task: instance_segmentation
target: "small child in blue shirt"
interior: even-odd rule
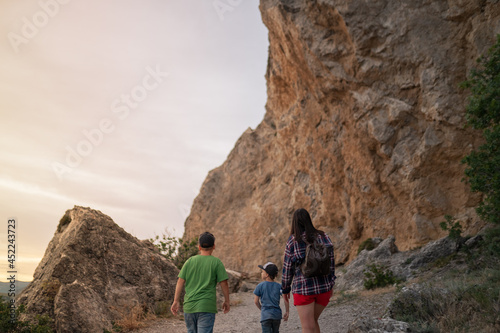
[[[258,265],[258,267],[262,269],[261,275],[263,282],[259,283],[254,291],[255,297],[254,303],[261,311],[261,324],[263,333],[278,333],[282,317],[282,311],[280,307],[281,285],[274,281],[278,273],[278,268],[274,263],[269,262],[264,265]],[[285,314],[282,318],[287,322],[289,315],[289,302],[288,303],[285,298]]]

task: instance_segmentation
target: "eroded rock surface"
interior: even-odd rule
[[[375,265],[380,268],[385,272],[391,271],[397,279],[404,281],[412,279],[419,273],[421,269],[441,258],[447,257],[457,252],[459,248],[459,241],[445,237],[430,242],[423,247],[408,251],[399,251],[395,245],[396,239],[391,235],[380,243],[374,250],[362,250],[353,261],[344,267],[337,269],[336,273],[337,277],[335,286],[336,290],[355,291],[364,290],[365,271],[370,271],[370,266]]]
[[[178,270],[173,264],[161,255],[149,241],[141,241],[124,231],[107,216],[96,210],[76,206],[66,212],[46,250],[44,257],[35,271],[33,280],[20,296],[19,303],[25,304],[28,316],[34,316],[38,314],[47,315],[53,318],[58,332],[101,332],[105,329],[112,331],[112,322],[117,322],[129,316],[132,311],[154,311],[157,307],[171,304],[174,294]]]
[[[481,227],[474,209],[480,198],[470,192],[467,184],[461,181],[464,167],[459,161],[478,144],[479,134],[464,128],[466,94],[457,87],[476,64],[475,60],[491,46],[500,30],[500,7],[494,0],[476,1],[390,1],[342,0],[320,1],[290,0],[261,0],[260,8],[264,22],[269,31],[269,58],[266,76],[268,97],[265,118],[255,130],[249,129],[241,136],[225,162],[209,173],[185,223],[185,235],[191,238],[208,229],[217,237],[217,254],[228,268],[251,273],[259,263],[270,261],[281,264],[285,242],[289,234],[291,215],[295,209],[303,207],[309,210],[317,227],[328,232],[335,245],[337,263],[348,262],[354,258],[359,244],[366,238],[395,236],[397,247],[404,252],[445,235],[439,226],[445,214],[455,215],[468,233],[476,233]]]

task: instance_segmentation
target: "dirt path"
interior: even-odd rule
[[[338,301],[331,301],[320,317],[320,325],[322,332],[329,333],[346,333],[350,323],[360,316],[381,317],[394,294],[393,290],[385,290],[374,293],[365,293],[350,297],[334,296]],[[219,333],[256,333],[261,332],[260,321],[260,313],[253,302],[253,296],[252,292],[242,292],[244,293],[231,294],[231,303],[236,304],[231,307],[231,311],[226,315],[221,312],[217,314],[214,328],[214,332]],[[141,329],[135,332],[142,333],[186,333],[185,323],[180,319],[174,319],[161,319],[151,322],[149,327]],[[280,331],[286,333],[300,333],[301,329],[300,322],[295,307],[292,305],[290,309],[290,318],[288,322],[282,321]],[[282,309],[284,309],[283,302]]]

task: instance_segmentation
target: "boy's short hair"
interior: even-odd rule
[[[258,267],[265,271],[269,276],[272,280],[273,279],[277,276],[278,272],[278,268],[275,264],[271,262],[267,262],[266,264],[262,265],[258,265]]]
[[[203,232],[199,237],[199,244],[202,248],[207,249],[214,247],[215,239],[214,235],[208,232]]]

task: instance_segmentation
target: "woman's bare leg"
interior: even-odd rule
[[[314,313],[315,329],[314,333],[320,333],[320,329],[319,325],[318,320],[321,314],[325,308],[325,306],[323,306],[317,303],[314,303]]]
[[[297,311],[301,322],[302,330],[303,333],[314,333],[316,332],[315,309],[315,303],[313,303],[306,305],[296,306]]]

